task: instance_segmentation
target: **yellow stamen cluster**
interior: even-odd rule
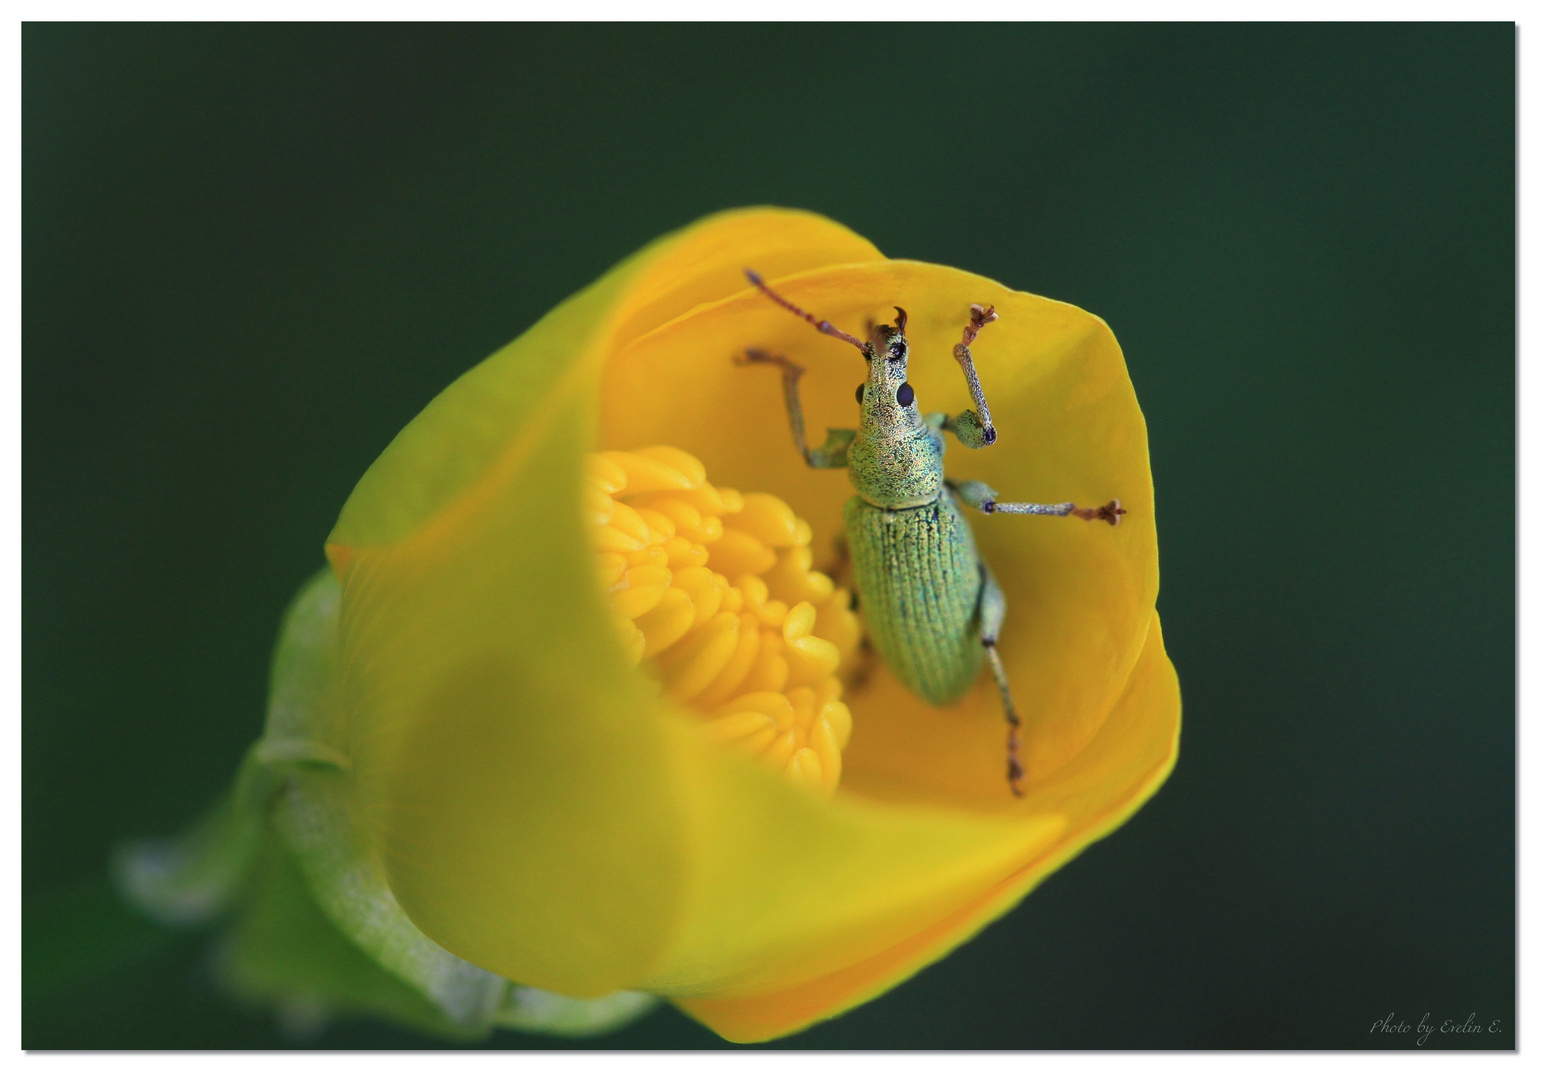
[[[836,788],[852,723],[837,672],[856,652],[861,632],[847,593],[824,574],[811,571],[810,527],[776,496],[712,487],[699,460],[674,447],[656,446],[632,452],[604,452],[588,458],[586,504],[601,580],[621,635],[634,662],[653,661],[667,696],[704,716],[703,730],[713,742],[739,747],[813,789],[828,793]]]

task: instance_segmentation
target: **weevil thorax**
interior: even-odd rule
[[[849,475],[858,494],[869,503],[886,509],[902,509],[930,504],[938,499],[943,483],[943,439],[925,424],[907,377],[909,346],[905,333],[906,312],[897,307],[897,325],[876,325],[864,350],[870,372],[859,393],[860,427],[849,453]]]

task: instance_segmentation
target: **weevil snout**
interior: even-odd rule
[[[870,325],[868,343],[865,353],[869,368],[868,377],[858,390],[863,430],[875,437],[884,437],[914,429],[920,421],[914,405],[915,396],[907,378],[909,347],[905,332],[907,312],[898,306],[895,325]]]
[[[905,378],[907,357],[909,348],[905,332],[908,317],[904,308],[896,307],[897,320],[895,325],[881,324],[872,326],[870,330],[870,341],[872,348],[870,358],[871,364],[877,359],[883,362],[888,369],[899,369],[900,377]]]
[[[909,344],[905,333],[907,314],[904,309],[896,307],[897,318],[895,325],[883,324],[870,326],[868,349],[864,350],[870,367],[868,384],[888,397],[893,396],[898,388],[906,382],[909,354]]]

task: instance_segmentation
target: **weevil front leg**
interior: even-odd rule
[[[1004,595],[991,570],[984,562],[978,562],[982,578],[982,588],[978,603],[977,622],[988,663],[999,692],[1008,728],[1006,744],[1007,778],[1011,790],[1016,797],[1024,797],[1019,785],[1024,773],[1020,757],[1020,720],[1014,704],[1007,676],[996,646],[1006,611]]]
[[[758,349],[747,349],[734,361],[738,364],[764,363],[777,367],[781,373],[785,403],[796,448],[811,468],[846,468],[848,463],[848,448],[856,436],[854,429],[828,429],[826,442],[818,448],[810,449],[807,444],[803,414],[797,385],[806,370],[780,354],[774,354]]]
[[[955,417],[946,419],[943,425],[944,429],[953,432],[962,444],[969,448],[980,448],[991,445],[996,441],[997,436],[970,351],[970,345],[983,327],[998,318],[993,307],[971,304],[971,318],[963,332],[961,342],[954,347],[953,354],[965,376],[976,409],[968,409]]]
[[[1087,521],[1102,520],[1113,526],[1119,525],[1121,519],[1128,511],[1122,507],[1119,499],[1113,499],[1099,508],[1082,508],[1071,502],[1050,504],[1001,502],[997,500],[997,493],[983,482],[971,480],[963,481],[950,481],[945,482],[966,503],[986,514],[1000,513],[1058,516],[1075,516]]]

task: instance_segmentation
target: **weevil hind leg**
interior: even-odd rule
[[[1014,704],[1008,679],[996,646],[1006,611],[1005,597],[990,568],[983,561],[979,565],[982,578],[982,587],[978,605],[978,623],[989,666],[998,689],[1008,728],[1006,742],[1006,769],[1009,786],[1015,797],[1024,797],[1020,785],[1024,773],[1020,755],[1020,719]]]

